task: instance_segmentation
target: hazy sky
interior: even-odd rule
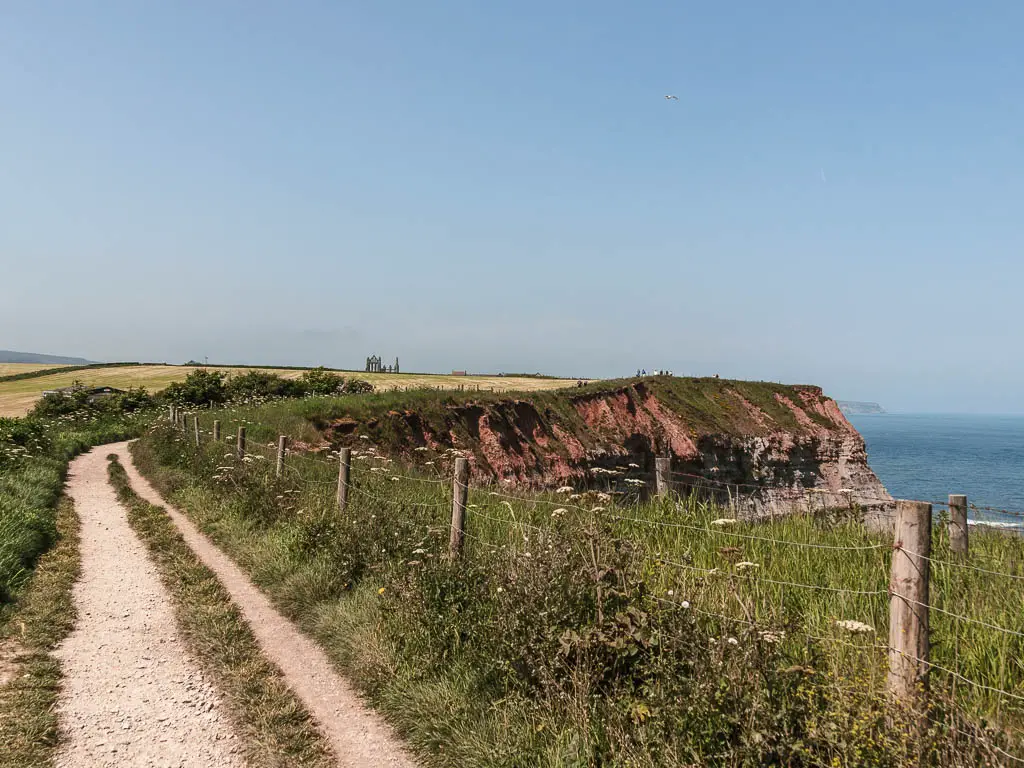
[[[399,356],[407,370],[526,370],[585,376],[627,375],[639,368],[819,384],[835,397],[874,400],[899,410],[1024,411],[1021,293],[1024,214],[1024,4],[1014,1],[639,2],[588,0],[305,2],[6,0],[0,8],[0,348],[121,359],[361,366],[366,355]]]

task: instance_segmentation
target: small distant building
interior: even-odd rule
[[[467,375],[467,371],[463,370],[459,371],[460,370],[453,370],[451,373],[452,376],[465,376]]]
[[[383,365],[381,356],[369,356],[366,360],[365,372],[370,373],[400,373],[399,360],[397,356],[393,365]]]

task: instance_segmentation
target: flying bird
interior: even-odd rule
[[[824,169],[821,169],[821,179],[823,183],[827,183],[826,175],[825,174]]]
[[[666,95],[663,97],[667,100],[674,100],[678,101],[679,100],[678,96],[672,95]]]

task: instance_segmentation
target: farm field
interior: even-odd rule
[[[152,393],[158,392],[173,382],[182,380],[197,367],[162,365],[133,366],[102,368],[88,368],[15,381],[0,382],[0,416],[15,417],[25,416],[44,391],[69,386],[78,379],[88,385],[109,386],[124,389],[131,387],[144,387]],[[434,387],[454,388],[460,385],[484,389],[534,391],[575,385],[575,380],[522,377],[484,376],[461,376],[422,374],[393,374],[352,372],[343,374],[364,379],[380,389],[401,388],[417,389]],[[208,370],[220,370],[232,376],[255,370],[274,372],[286,378],[299,378],[304,370],[254,366],[250,368],[208,366]],[[0,375],[27,372],[34,369],[32,365],[0,365]],[[3,373],[3,368],[24,368]],[[34,366],[39,369],[49,366]]]

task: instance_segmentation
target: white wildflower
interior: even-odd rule
[[[552,511],[551,516],[553,518],[561,517],[563,515],[568,511],[564,508],[558,508]]]
[[[612,501],[612,497],[608,493],[602,492],[596,493],[596,499],[601,502],[607,503]]]
[[[742,561],[736,564],[737,570],[755,569],[760,567],[760,565],[756,563],[748,561]]]
[[[424,446],[419,446],[421,447],[417,447],[414,449],[415,451],[424,452],[429,450],[430,449]]]
[[[785,633],[781,631],[763,631],[759,633],[761,639],[765,642],[771,644],[776,644],[782,641],[785,637]]]
[[[366,435],[361,435],[360,434],[359,439],[364,440],[370,440],[370,437]]]
[[[681,607],[685,609],[690,609],[690,602],[685,600],[680,603]]]
[[[640,487],[646,485],[645,481],[640,479],[627,479],[623,482],[630,485]]]
[[[634,463],[630,463],[629,462],[628,467],[632,469],[638,469],[640,468],[638,464]]]
[[[720,518],[711,522],[712,525],[719,526],[724,526],[733,524],[737,522],[735,519]]]
[[[875,631],[873,627],[867,624],[854,620],[836,620],[835,625],[853,634],[862,634],[871,633]]]
[[[737,639],[733,637],[729,637],[727,640],[728,644],[733,646],[737,646],[739,644]]]
[[[574,489],[570,486],[563,486],[556,489],[555,492],[557,494],[572,494]]]

